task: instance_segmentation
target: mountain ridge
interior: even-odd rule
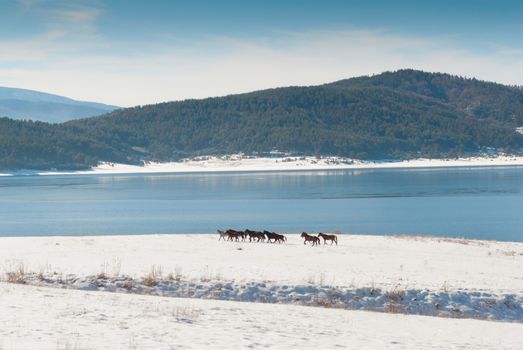
[[[513,153],[523,153],[523,136],[515,130],[523,125],[523,91],[519,88],[454,76],[443,73],[431,73],[413,70],[400,70],[372,76],[351,78],[316,86],[275,88],[235,95],[170,102],[121,109],[97,117],[75,120],[55,125],[16,123],[0,120],[0,125],[8,124],[13,133],[31,135],[31,142],[21,142],[11,137],[0,145],[0,167],[31,165],[37,164],[41,167],[78,167],[94,165],[99,161],[105,161],[137,164],[144,160],[171,161],[190,156],[266,152],[274,149],[309,155],[336,155],[362,159],[405,159],[423,156],[438,157],[478,154],[486,150]]]
[[[96,102],[82,101],[77,100],[67,97],[34,90],[8,87],[0,87],[0,116],[4,116],[16,119],[38,120],[55,123],[68,121],[69,120],[94,116],[101,115],[119,108],[119,107]]]

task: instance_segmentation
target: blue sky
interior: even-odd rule
[[[414,68],[432,71],[441,71],[511,84],[523,84],[523,3],[516,1],[447,1],[373,0],[275,1],[109,1],[0,0],[0,85],[36,89],[81,99],[98,101],[126,106],[182,99],[222,95],[278,86],[316,84],[364,74],[372,74],[402,68]]]

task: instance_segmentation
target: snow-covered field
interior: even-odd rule
[[[338,245],[304,246],[299,235],[288,235],[288,243],[282,244],[219,241],[217,235],[193,235],[102,236],[96,237],[47,237],[1,238],[0,245],[1,267],[4,271],[3,279],[32,285],[89,290],[238,301],[291,304],[462,318],[471,318],[523,322],[523,243],[481,241],[439,238],[340,235]]]
[[[116,174],[139,173],[216,172],[245,171],[274,171],[307,170],[352,169],[372,169],[405,168],[457,167],[519,166],[523,166],[523,157],[503,155],[452,159],[418,159],[394,162],[364,161],[338,157],[250,157],[239,154],[219,157],[209,156],[190,159],[178,162],[162,163],[148,163],[142,166],[112,163],[102,163],[98,166],[88,170],[76,171],[39,171],[23,170],[4,172],[0,176],[23,175],[91,174]]]
[[[157,297],[141,295],[69,290],[0,283],[0,348],[8,350],[38,349],[42,350],[125,349],[217,349],[263,348],[278,349],[456,349],[521,349],[523,338],[523,325],[518,323],[495,322],[465,319],[455,319],[306,307],[300,306]]]
[[[288,235],[288,243],[282,244],[219,241],[216,234],[195,235],[92,236],[72,237],[0,237],[0,349],[86,349],[261,348],[363,348],[439,349],[466,348],[521,349],[523,338],[523,243],[480,241],[432,237],[339,235],[339,245],[304,246],[298,234]]]
[[[304,246],[301,238],[296,234],[289,235],[287,244],[278,244],[219,241],[217,234],[185,235],[170,235],[110,236],[54,237],[0,237],[0,271],[8,272],[22,263],[26,271],[39,273],[84,276],[104,273],[109,276],[126,275],[133,277],[142,277],[150,273],[152,268],[161,269],[164,275],[171,273],[190,279],[210,279],[273,283],[293,285],[312,283],[355,288],[372,286],[384,289],[402,288],[406,289],[455,290],[460,289],[485,290],[500,293],[523,292],[523,243],[484,241],[431,237],[339,235],[339,245]]]

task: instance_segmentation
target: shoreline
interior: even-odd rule
[[[494,239],[485,239],[460,236],[425,234],[411,234],[407,233],[393,234],[384,234],[380,233],[374,234],[366,232],[361,233],[355,232],[334,232],[338,237],[356,237],[374,239],[378,238],[399,240],[426,241],[445,242],[461,244],[474,244],[478,245],[495,244],[512,244],[523,245],[523,241]],[[138,233],[134,234],[124,233],[75,234],[53,235],[0,235],[0,241],[4,239],[58,239],[89,239],[110,238],[129,237],[146,239],[152,237],[170,237],[174,236],[205,237],[218,236],[215,232],[154,232],[150,233]],[[299,236],[300,232],[294,232],[278,231],[277,233],[287,236]]]
[[[293,157],[263,158],[246,157],[240,154],[220,157],[200,157],[177,162],[159,163],[149,162],[142,166],[114,163],[102,163],[95,167],[86,170],[66,171],[48,171],[28,170],[0,171],[0,177],[23,176],[83,175],[105,175],[183,173],[217,173],[240,172],[269,172],[302,171],[353,170],[410,169],[466,168],[523,167],[523,156],[510,156],[504,155],[492,157],[471,157],[452,159],[431,159],[423,158],[400,161],[366,161],[337,157]]]

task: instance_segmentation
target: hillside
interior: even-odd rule
[[[168,161],[196,155],[211,154],[266,152],[275,149],[311,155],[337,155],[363,159],[402,159],[422,156],[441,157],[480,153],[489,148],[507,152],[517,153],[523,151],[523,136],[514,130],[523,124],[523,91],[519,88],[437,73],[429,73],[411,70],[402,70],[369,77],[353,78],[319,86],[278,88],[244,94],[198,100],[190,100],[122,109],[99,117],[77,120],[57,125],[51,125],[0,120],[0,167],[79,167],[94,164],[98,161],[137,163],[144,159]],[[7,135],[2,124],[10,124],[10,131]],[[57,156],[57,144],[61,145]]]
[[[107,113],[119,107],[92,102],[77,101],[66,97],[35,91],[23,89],[0,87],[0,117],[9,117],[15,119],[35,120],[53,123],[63,122],[69,120],[95,116]]]

